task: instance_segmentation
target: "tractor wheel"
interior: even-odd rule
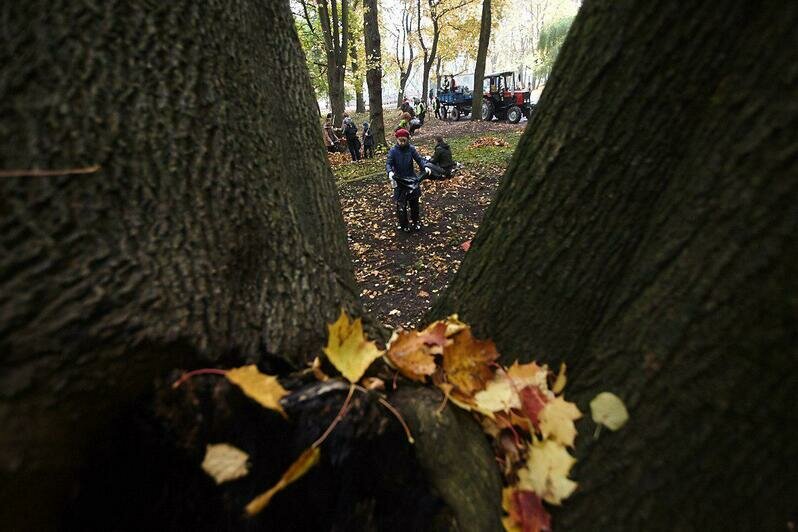
[[[491,121],[493,117],[494,113],[494,106],[492,102],[488,101],[483,101],[482,105],[481,116],[483,121]]]
[[[460,119],[460,112],[458,108],[456,107],[450,107],[448,111],[448,116],[450,120],[455,121],[459,121]]]
[[[511,106],[507,112],[507,120],[511,123],[515,124],[519,122],[523,115],[522,110],[517,106]]]

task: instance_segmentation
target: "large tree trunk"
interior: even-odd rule
[[[385,145],[385,130],[383,113],[382,90],[382,60],[378,18],[378,5],[377,0],[364,0],[364,33],[366,56],[366,77],[369,95],[369,108],[370,124],[375,141],[379,145]]]
[[[485,73],[485,67],[490,38],[491,24],[491,7],[490,0],[483,0],[478,48],[474,78],[473,97],[471,119],[473,121],[481,120],[483,88],[483,80]]]
[[[449,291],[433,310],[437,316],[456,310],[483,335],[495,338],[507,361],[516,357],[569,364],[569,394],[586,413],[591,397],[609,389],[626,400],[632,419],[619,433],[602,432],[596,440],[589,415],[578,424],[576,477],[581,488],[554,516],[557,528],[580,530],[778,530],[795,521],[798,474],[795,398],[798,388],[796,238],[798,231],[798,142],[798,73],[795,58],[798,5],[794,2],[747,2],[675,4],[607,1],[585,2],[572,28],[536,112],[521,141],[492,207]]]
[[[446,408],[440,418],[429,416],[443,400],[438,392],[401,389],[394,400],[413,430],[417,445],[409,445],[398,423],[369,396],[357,398],[352,412],[325,445],[319,469],[255,521],[241,522],[242,504],[273,483],[290,461],[324,430],[341,404],[344,393],[295,394],[289,423],[246,400],[219,377],[196,377],[176,391],[168,385],[179,373],[171,368],[226,367],[255,362],[296,388],[302,379],[285,375],[321,352],[327,328],[342,307],[360,315],[341,213],[312,102],[312,91],[287,3],[172,2],[154,9],[152,2],[128,3],[124,9],[98,10],[77,4],[54,15],[45,2],[17,3],[7,10],[0,117],[6,142],[0,146],[0,218],[3,228],[0,267],[0,352],[5,355],[0,390],[0,522],[8,530],[161,530],[280,529],[293,522],[308,529],[367,527],[419,529],[460,520],[467,531],[491,528],[498,523],[500,486],[488,446],[469,417]],[[205,444],[224,441],[247,448],[257,466],[250,477],[229,487],[215,487],[199,468]],[[385,340],[382,329],[367,320],[370,336]],[[284,91],[285,76],[292,78],[296,90]]]
[[[297,368],[325,341],[325,322],[335,317],[342,305],[357,312],[357,297],[338,200],[324,153],[311,89],[287,4],[266,2],[168,2],[157,7],[148,1],[99,10],[76,3],[61,6],[57,16],[46,1],[10,4],[4,15],[8,34],[1,45],[5,83],[0,84],[1,168],[55,170],[100,165],[97,172],[72,176],[65,170],[51,177],[2,177],[0,197],[3,252],[0,256],[0,349],[4,362],[0,400],[0,470],[3,480],[1,521],[8,530],[41,530],[51,525],[34,519],[55,519],[86,448],[112,413],[147,388],[160,369],[279,358]],[[293,90],[284,91],[285,78],[292,78]],[[306,148],[300,156],[290,156],[298,145]]]
[[[348,0],[341,0],[340,19],[339,24],[339,12],[336,0],[330,4],[328,0],[317,0],[317,9],[321,26],[327,62],[327,70],[328,92],[334,124],[340,127],[345,109],[345,75],[348,50],[349,30],[348,20],[349,14]]]

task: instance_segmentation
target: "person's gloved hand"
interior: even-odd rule
[[[429,167],[425,167],[425,171],[427,175],[431,175],[432,172],[430,168]]]
[[[395,179],[394,178],[394,173],[392,170],[388,175],[391,185],[392,188],[396,188],[397,187],[397,183]]]

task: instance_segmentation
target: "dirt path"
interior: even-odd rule
[[[432,118],[411,140],[423,156],[432,155],[435,135],[443,135],[451,145],[455,159],[464,165],[460,173],[449,181],[424,181],[421,202],[422,232],[408,234],[398,231],[390,187],[384,174],[385,154],[353,164],[344,157],[330,157],[339,183],[339,192],[357,279],[364,308],[390,327],[415,327],[456,272],[466,253],[463,244],[473,238],[485,212],[496,191],[512,152],[526,123],[512,124],[497,122],[443,122]],[[504,146],[487,145],[476,147],[487,136]]]

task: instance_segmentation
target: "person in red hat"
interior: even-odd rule
[[[393,199],[396,205],[396,211],[399,224],[399,229],[405,232],[421,230],[420,210],[419,203],[421,192],[421,176],[415,174],[413,167],[414,160],[423,176],[424,162],[413,145],[409,141],[409,132],[405,129],[399,129],[394,133],[398,143],[391,148],[387,156],[386,169],[393,191]],[[410,221],[407,212],[408,205],[410,209]]]

